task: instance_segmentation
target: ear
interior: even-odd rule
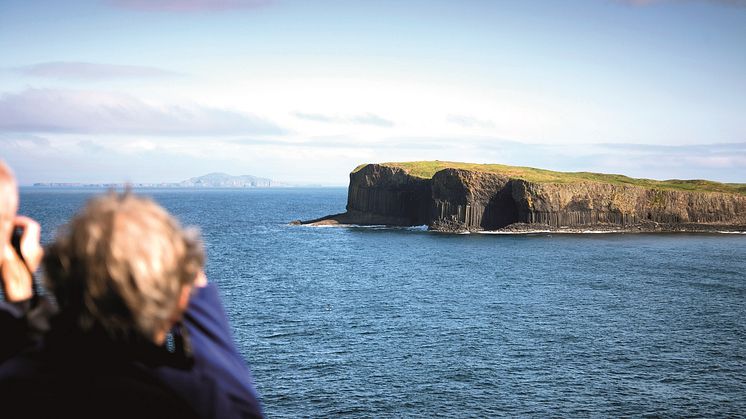
[[[184,285],[181,289],[179,297],[177,312],[178,319],[180,320],[181,316],[186,310],[188,306],[193,286],[191,285]]]

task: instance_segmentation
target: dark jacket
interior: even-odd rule
[[[0,304],[0,354],[13,353],[7,360],[0,359],[0,417],[125,417],[132,418],[203,417],[207,418],[262,417],[261,410],[248,368],[233,344],[228,324],[214,284],[195,290],[180,328],[174,330],[172,348],[160,347],[141,339],[129,339],[127,344],[110,340],[103,331],[79,332],[60,315],[53,320],[51,330],[42,341],[35,342],[22,304]],[[26,347],[18,348],[18,342],[23,342]]]

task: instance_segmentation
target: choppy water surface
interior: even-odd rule
[[[286,224],[292,219],[308,219],[344,210],[345,189],[219,191],[171,190],[145,191],[186,223],[201,226],[208,251],[208,277],[220,286],[240,350],[252,367],[268,417],[328,416],[586,416],[655,415],[740,416],[746,411],[746,235],[447,235],[412,229],[294,227]],[[24,189],[22,193],[22,212],[42,220],[45,240],[50,240],[55,226],[65,221],[93,192],[89,191]]]

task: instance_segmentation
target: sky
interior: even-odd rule
[[[174,182],[212,172],[255,175],[293,184],[347,185],[349,171],[362,162],[439,160],[510,164],[565,171],[592,171],[658,179],[701,178],[746,184],[746,0],[377,0],[39,0],[0,0],[0,157],[13,167],[21,184],[40,182]]]

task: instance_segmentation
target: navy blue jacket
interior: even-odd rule
[[[156,375],[165,382],[179,394],[186,398],[202,417],[230,418],[235,417],[262,417],[260,407],[249,369],[233,343],[229,326],[215,286],[209,283],[205,288],[196,288],[184,317],[183,323],[189,335],[188,340],[192,347],[193,367],[189,369],[182,369],[165,366],[156,369]]]
[[[0,417],[10,417],[110,417],[162,418],[167,417],[238,418],[263,417],[249,370],[232,341],[230,329],[215,286],[211,285],[195,289],[181,327],[175,330],[175,350],[169,351],[141,339],[124,343],[111,341],[102,330],[80,333],[61,313],[52,320],[51,331],[41,340],[36,339],[35,322],[31,321],[34,307],[31,303],[0,303]]]

